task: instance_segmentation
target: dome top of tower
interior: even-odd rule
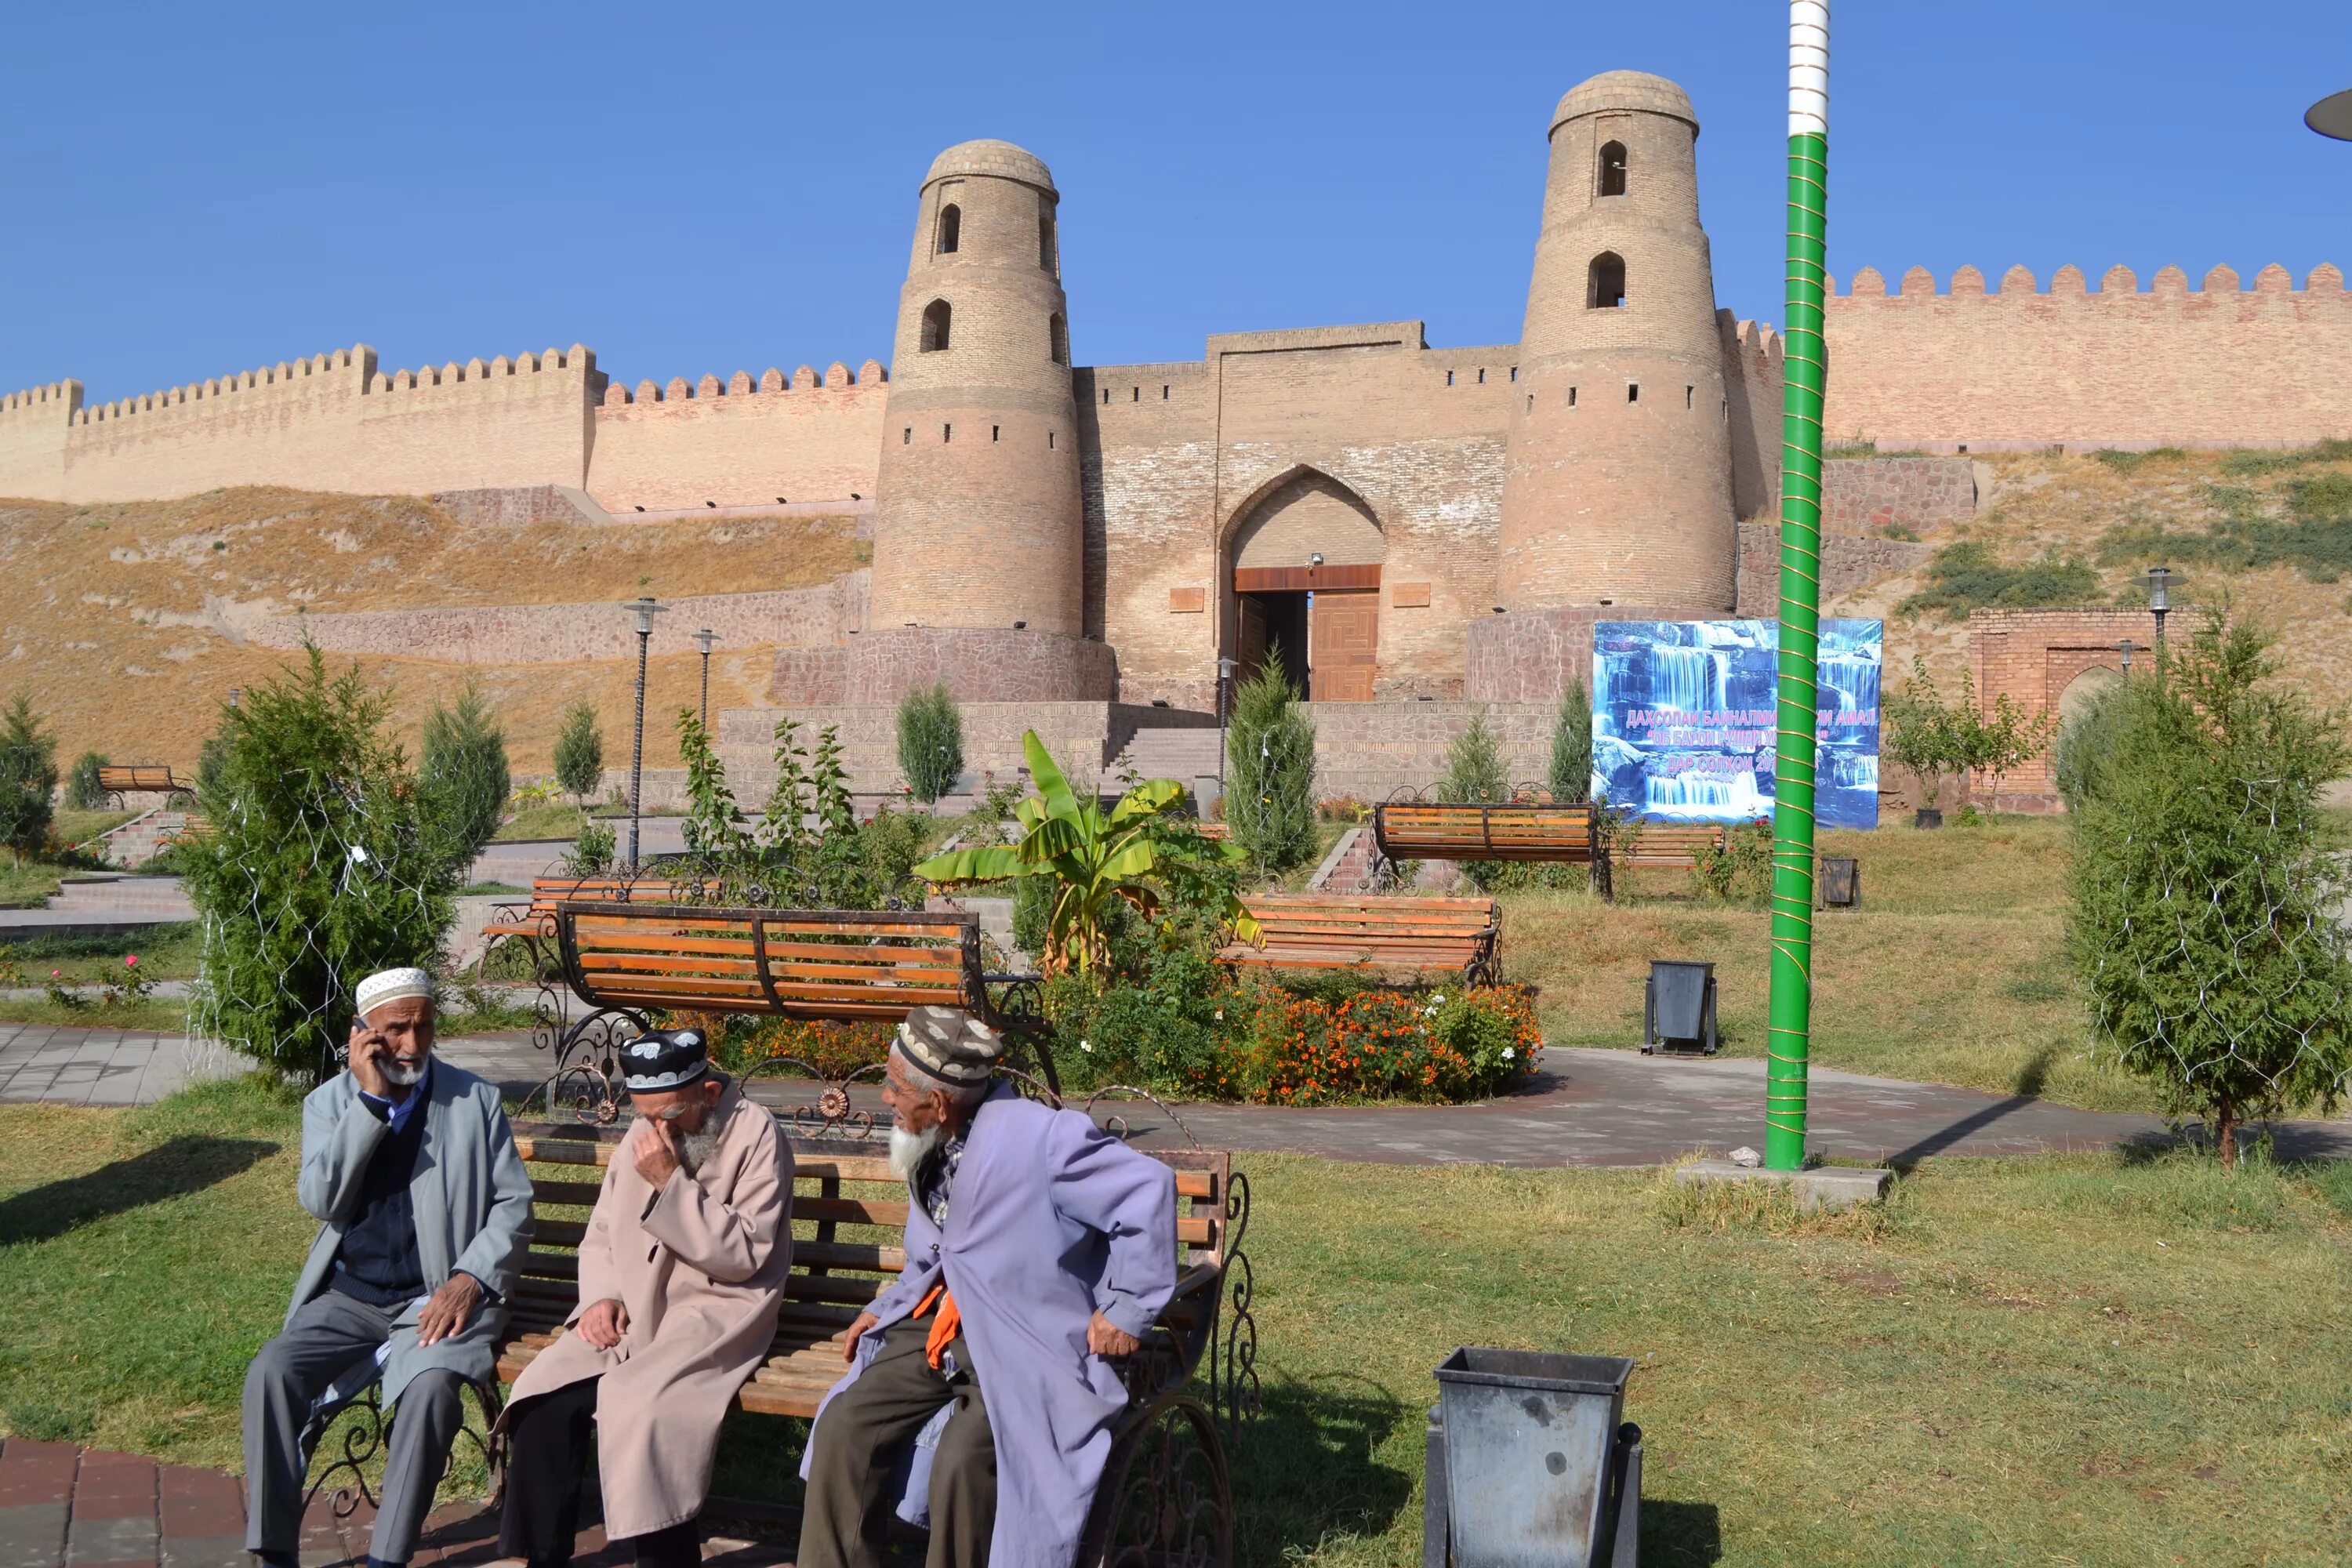
[[[1551,119],[1551,130],[1573,119],[1603,111],[1626,111],[1657,113],[1682,120],[1697,131],[1696,112],[1685,90],[1673,81],[1653,74],[1630,70],[1613,70],[1593,76],[1571,89],[1560,100]]]
[[[1018,146],[1002,140],[975,140],[953,146],[940,154],[932,163],[924,182],[926,185],[941,178],[955,175],[990,176],[1017,180],[1056,194],[1048,168],[1040,158]]]

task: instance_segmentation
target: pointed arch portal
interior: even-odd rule
[[[1368,701],[1372,699],[1378,662],[1379,592],[1385,551],[1384,531],[1375,512],[1352,489],[1318,469],[1301,465],[1266,482],[1237,510],[1228,531],[1226,555],[1232,563],[1229,649],[1244,679],[1276,659],[1311,701]]]

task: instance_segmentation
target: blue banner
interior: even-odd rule
[[[1736,823],[1769,816],[1773,806],[1778,621],[1759,620],[1596,624],[1592,683],[1594,797],[1647,820]],[[1820,623],[1816,818],[1822,826],[1866,828],[1876,826],[1883,622],[1841,618]]]

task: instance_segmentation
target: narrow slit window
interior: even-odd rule
[[[1532,412],[1535,405],[1535,397],[1533,394],[1528,394],[1527,399],[1527,406],[1528,411]]]
[[[936,250],[940,254],[951,254],[958,251],[960,243],[961,213],[959,205],[950,204],[941,208],[938,221]]]
[[[1050,274],[1057,274],[1057,246],[1055,217],[1051,213],[1041,211],[1039,217],[1039,252],[1041,268]]]
[[[1483,384],[1486,383],[1486,371],[1482,366],[1477,373],[1477,384]]]
[[[1068,335],[1066,320],[1058,311],[1049,316],[1049,350],[1053,363],[1062,365],[1069,364]]]
[[[1627,387],[1627,404],[1633,404],[1638,403],[1640,391],[1639,384],[1628,383]]]
[[[1131,387],[1131,402],[1135,402],[1139,403],[1139,386]]]
[[[1623,307],[1626,292],[1626,268],[1622,258],[1613,252],[1602,252],[1592,259],[1589,271],[1588,309],[1613,309]]]
[[[1572,408],[1578,405],[1578,388],[1571,385],[1569,389],[1568,402],[1569,406]]]
[[[1106,387],[1103,392],[1103,405],[1107,406],[1110,404],[1111,398],[1110,389]]]
[[[911,426],[906,426],[902,434],[902,445],[911,445]]]
[[[952,424],[943,424],[942,430],[942,440],[944,444],[951,441],[952,432]]]
[[[944,352],[950,347],[951,318],[951,308],[948,301],[937,299],[925,308],[922,318],[919,348],[921,353]]]
[[[1689,409],[1695,406],[1695,386],[1685,384],[1685,408]]]
[[[1450,387],[1454,384],[1454,372],[1449,369],[1446,373],[1446,385]]]
[[[1163,400],[1168,400],[1170,396],[1170,386],[1163,384],[1162,392],[1162,396]]]
[[[1049,450],[1055,448],[1056,437],[1055,432],[1049,430]]]
[[[1602,196],[1621,196],[1627,194],[1627,152],[1622,142],[1612,141],[1603,144],[1600,150],[1598,163],[1598,194]]]
[[[992,442],[998,442],[1001,437],[1001,426],[992,426]]]

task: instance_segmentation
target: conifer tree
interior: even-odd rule
[[[469,677],[453,710],[436,705],[427,717],[424,730],[421,782],[431,819],[469,859],[497,833],[512,784],[502,732],[483,701],[478,686]]]
[[[1590,799],[1591,763],[1591,708],[1586,686],[1581,677],[1573,680],[1555,721],[1548,782],[1553,802],[1559,804],[1583,804]]]
[[[553,765],[559,785],[585,806],[586,798],[597,790],[603,775],[603,741],[594,707],[584,700],[576,703],[566,712],[554,744]]]
[[[1241,847],[1250,867],[1260,876],[1278,875],[1307,861],[1315,853],[1315,733],[1275,650],[1270,649],[1259,673],[1238,686],[1227,739],[1227,763],[1223,813],[1233,841]]]
[[[900,703],[897,716],[898,754],[901,772],[915,799],[928,805],[950,792],[964,769],[964,758],[960,710],[943,682],[936,684],[929,691],[909,690]]]
[[[0,845],[5,845],[19,864],[26,855],[38,855],[46,846],[54,814],[52,793],[58,782],[54,738],[42,727],[26,691],[18,690],[0,718]]]

